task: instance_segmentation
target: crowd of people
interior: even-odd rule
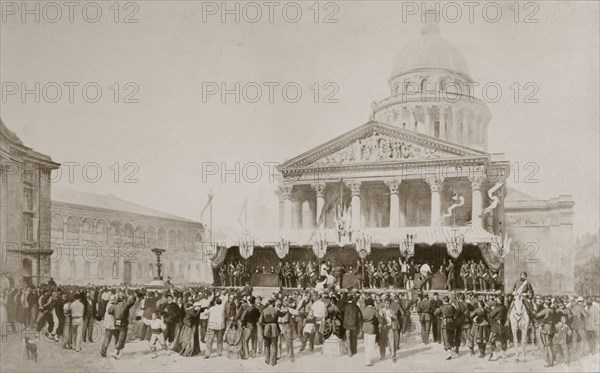
[[[370,288],[385,289],[400,289],[409,291],[413,289],[436,290],[450,290],[461,289],[477,291],[495,291],[499,289],[500,284],[498,273],[491,270],[482,260],[463,260],[459,268],[455,267],[455,260],[449,258],[436,267],[425,260],[420,263],[415,262],[414,258],[401,257],[375,263],[373,260],[357,260],[356,264],[347,266],[340,263],[334,265],[330,260],[320,264],[315,261],[302,262],[298,261],[280,261],[277,266],[257,266],[252,270],[248,271],[245,264],[240,261],[225,262],[218,271],[221,286],[240,286],[249,281],[251,273],[277,275],[279,279],[279,286],[289,288],[303,288],[316,286],[321,276],[333,276],[332,281],[340,287]],[[354,274],[351,284],[344,283],[344,274]]]
[[[505,358],[508,344],[512,342],[508,319],[513,295],[524,295],[532,321],[523,340],[529,342],[544,356],[547,366],[553,366],[558,355],[567,363],[588,353],[596,353],[600,311],[598,303],[591,298],[550,296],[544,297],[536,296],[525,272],[508,294],[456,291],[440,297],[437,292],[357,289],[342,289],[334,283],[328,285],[323,274],[317,280],[321,287],[300,289],[280,289],[267,298],[254,295],[253,287],[176,286],[163,290],[137,289],[121,286],[80,286],[58,285],[51,281],[41,286],[3,287],[0,302],[1,320],[14,328],[33,328],[67,349],[81,351],[84,343],[97,342],[98,335],[94,335],[95,322],[102,323],[100,356],[121,359],[127,343],[146,342],[153,358],[161,351],[168,355],[175,353],[185,357],[202,356],[206,359],[225,355],[228,359],[252,359],[263,353],[265,364],[274,365],[284,356],[294,363],[296,353],[307,349],[315,353],[315,346],[334,346],[336,355],[356,356],[358,341],[363,340],[365,365],[372,365],[376,358],[397,360],[399,350],[413,332],[420,329],[421,344],[438,343],[443,344],[447,359],[455,358],[463,345],[474,355],[492,360]],[[107,353],[114,338],[114,351]]]

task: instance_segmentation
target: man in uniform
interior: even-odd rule
[[[508,312],[506,307],[504,304],[504,297],[501,295],[497,295],[495,301],[495,305],[489,314],[489,318],[491,322],[491,327],[489,341],[491,349],[490,361],[494,361],[500,358],[506,359],[505,353],[507,346],[504,330],[504,324],[505,324]],[[502,352],[498,355],[494,356],[497,344],[501,346]]]
[[[469,269],[468,264],[465,260],[461,265],[460,272],[460,276],[462,284],[462,287],[466,290],[464,291],[469,290]]]
[[[431,321],[433,317],[433,305],[429,299],[427,294],[421,295],[421,300],[417,304],[416,308],[419,315],[421,326],[421,333],[422,341],[426,346],[429,342],[429,335],[431,327]]]
[[[277,362],[277,356],[278,340],[280,333],[278,322],[278,318],[285,316],[285,313],[274,307],[275,299],[270,298],[266,307],[261,313],[258,322],[262,326],[264,339],[264,344],[265,364],[275,366]]]
[[[441,344],[442,343],[441,330],[441,320],[442,322],[441,316],[434,316],[431,321],[432,333],[434,338],[434,342]],[[443,303],[441,299],[439,299],[438,293],[434,291],[433,296],[431,302],[433,306],[433,310],[434,314],[437,309],[441,307]]]
[[[447,351],[448,355],[445,360],[451,359],[454,355],[453,347],[454,343],[454,337],[456,309],[450,302],[448,296],[443,296],[443,303],[440,307],[435,310],[435,316],[441,319],[441,325],[442,337],[444,346],[444,350]]]

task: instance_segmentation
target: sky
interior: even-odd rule
[[[26,3],[32,12],[26,15],[19,2],[3,2],[0,34],[1,118],[27,145],[63,164],[60,174],[54,174],[54,185],[97,193],[108,194],[186,218],[208,220],[201,213],[211,189],[215,193],[213,218],[215,230],[240,229],[237,216],[248,198],[249,227],[276,226],[277,210],[276,183],[270,175],[272,167],[367,122],[372,101],[389,96],[388,80],[399,51],[418,36],[423,25],[420,15],[411,13],[422,2],[356,1],[272,3],[272,20],[264,3],[227,2],[228,9],[239,9],[237,23],[234,14],[225,15],[222,2],[166,1],[99,2],[77,2],[69,21],[69,8],[59,4],[60,10],[34,0]],[[545,1],[524,3],[501,2],[501,14],[494,23],[497,8],[481,1],[469,21],[468,9],[460,4],[461,17],[444,2],[437,3],[443,15],[439,24],[442,36],[454,43],[466,57],[471,76],[477,83],[498,85],[503,90],[498,102],[487,101],[492,117],[489,131],[488,152],[505,154],[513,171],[508,185],[541,199],[571,194],[575,202],[574,234],[598,230],[599,194],[599,2]],[[237,103],[234,95],[207,95],[210,89],[234,89],[236,82],[240,85],[240,99]],[[24,89],[35,90],[39,82],[39,103],[34,94],[21,95]]]

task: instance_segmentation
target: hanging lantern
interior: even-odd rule
[[[203,245],[204,255],[205,255],[210,259],[211,259],[216,255],[218,247],[216,242],[205,242]]]
[[[461,254],[463,248],[464,240],[464,235],[460,234],[459,230],[455,225],[452,229],[452,235],[449,241],[446,242],[447,247],[447,251],[450,256],[455,259]]]
[[[328,245],[328,241],[324,233],[318,233],[313,244],[313,251],[315,255],[316,255],[318,259],[322,259],[324,257],[327,250]]]
[[[402,242],[399,248],[400,250],[400,255],[406,258],[408,258],[414,256],[414,243],[415,235],[411,234],[407,234],[404,242]]]
[[[284,238],[280,238],[282,239],[274,245],[276,246],[274,246],[277,256],[281,259],[288,255],[290,242],[284,239]]]
[[[254,245],[254,240],[251,236],[249,232],[245,232],[240,239],[239,244],[239,251],[242,258],[246,260],[251,256],[253,255]]]

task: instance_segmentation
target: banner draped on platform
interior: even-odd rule
[[[490,243],[479,243],[478,246],[481,252],[481,254],[488,267],[495,272],[499,270],[503,260],[498,254],[493,251]]]
[[[211,259],[210,257],[211,264],[213,268],[217,268],[222,265],[226,257],[228,251],[227,247],[221,246],[217,248],[217,252]]]

